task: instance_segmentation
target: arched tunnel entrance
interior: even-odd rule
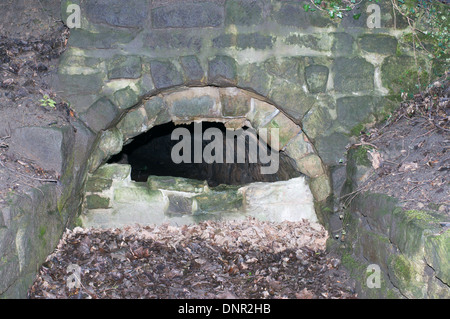
[[[251,153],[251,144],[259,140],[259,136],[248,127],[242,129],[244,141],[244,154],[241,159],[238,151],[240,146],[238,133],[233,135],[232,144],[227,145],[227,129],[223,123],[211,122],[204,122],[179,125],[170,122],[155,127],[137,137],[129,144],[124,146],[122,152],[112,157],[107,163],[125,163],[131,165],[131,180],[139,182],[146,182],[149,176],[170,176],[201,180],[206,180],[210,188],[221,184],[232,185],[242,185],[255,182],[270,182],[283,181],[302,175],[296,169],[292,160],[285,153],[280,153],[278,158],[279,164],[278,170],[272,174],[263,174],[261,168],[270,164],[262,163],[260,158]],[[179,149],[180,153],[189,152],[187,160],[175,164],[172,154],[180,143],[190,146],[189,150]],[[197,160],[196,151],[196,133],[206,137],[211,129],[218,134],[210,139],[203,138],[199,150],[202,154],[201,159]],[[189,132],[189,141],[184,141],[176,136],[172,137],[176,131],[181,128]],[[207,162],[204,155],[210,148],[214,158],[214,162]],[[272,150],[269,146],[259,151],[266,151],[268,156],[272,155]],[[232,161],[227,162],[227,157],[231,151]],[[195,126],[199,126],[200,132],[195,132]],[[222,156],[214,153],[222,151]],[[187,154],[179,154],[183,156]]]
[[[124,114],[117,123],[101,134],[91,160],[91,169],[86,186],[83,220],[84,226],[103,227],[120,227],[134,223],[145,224],[165,223],[184,224],[209,219],[238,219],[250,216],[265,220],[277,221],[306,219],[318,221],[313,202],[324,200],[328,194],[328,178],[324,167],[314,148],[299,126],[276,107],[251,93],[235,88],[225,88],[204,87],[178,90],[147,98]]]

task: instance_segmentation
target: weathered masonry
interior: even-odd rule
[[[66,21],[68,4],[78,4],[81,10],[81,28],[71,30],[68,49],[61,59],[54,90],[69,103],[76,116],[71,126],[61,128],[27,127],[12,133],[26,143],[30,136],[48,146],[45,160],[30,142],[29,149],[43,169],[55,169],[61,174],[60,183],[31,191],[29,195],[11,199],[10,207],[0,208],[0,297],[24,296],[40,264],[54,248],[64,229],[80,221],[102,222],[79,213],[88,210],[102,210],[106,219],[112,218],[110,207],[121,204],[121,198],[138,199],[163,198],[170,205],[160,208],[167,214],[174,206],[195,212],[202,206],[204,194],[209,194],[218,202],[223,201],[221,190],[214,189],[204,192],[208,185],[175,177],[171,180],[150,177],[145,185],[130,183],[130,165],[108,162],[136,138],[168,123],[188,125],[195,122],[219,123],[229,129],[245,127],[280,129],[280,152],[284,156],[286,176],[273,184],[270,192],[283,191],[284,183],[296,182],[315,209],[309,215],[327,225],[346,178],[346,146],[363,128],[383,118],[397,105],[401,90],[413,93],[419,67],[430,74],[435,66],[429,65],[401,41],[401,35],[408,30],[408,23],[400,16],[395,16],[390,1],[380,1],[381,28],[368,29],[367,24],[369,1],[361,1],[359,19],[349,15],[336,22],[319,11],[306,12],[302,6],[310,1],[244,0],[169,1],[165,0],[62,0],[62,19]],[[449,296],[448,231],[440,235],[422,225],[418,232],[397,232],[389,238],[383,231],[396,229],[401,226],[399,214],[391,218],[372,214],[373,222],[385,230],[372,230],[353,236],[358,247],[365,244],[357,254],[350,253],[355,272],[364,273],[364,262],[381,264],[383,288],[368,293],[379,296],[436,297]],[[415,234],[416,251],[409,253],[404,242],[408,234]],[[228,195],[240,204],[245,196],[234,187]],[[377,255],[364,254],[364,249],[373,245],[385,252]],[[176,192],[190,193],[180,200]],[[421,264],[415,261],[425,258],[430,262]],[[359,223],[355,221],[353,230],[357,233]],[[366,278],[362,275],[361,286]]]

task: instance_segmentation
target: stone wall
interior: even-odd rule
[[[324,203],[331,193],[330,184],[339,185],[344,167],[336,165],[345,158],[345,147],[353,134],[357,134],[364,126],[382,117],[394,107],[402,89],[412,93],[419,64],[424,71],[430,67],[399,41],[408,24],[399,16],[394,16],[390,1],[381,1],[381,29],[368,29],[366,25],[368,0],[361,3],[359,20],[349,15],[335,22],[319,12],[307,12],[302,8],[306,1],[248,0],[171,1],[165,0],[74,0],[62,2],[62,19],[66,22],[68,4],[78,4],[81,9],[81,29],[72,29],[68,49],[61,59],[55,90],[69,103],[78,120],[61,132],[51,132],[57,136],[50,148],[60,155],[61,163],[49,163],[36,156],[36,162],[45,168],[49,165],[62,171],[58,184],[31,191],[29,196],[11,198],[9,207],[0,207],[0,297],[24,297],[39,266],[54,248],[65,227],[71,226],[80,210],[88,171],[94,172],[108,157],[121,151],[124,139],[119,127],[125,127],[128,119],[157,113],[165,97],[190,87],[201,87],[205,89],[238,88],[255,95],[256,100],[274,106],[289,125],[296,124],[302,131],[298,134],[310,144],[322,174],[315,184],[315,194],[325,194],[318,200]],[[45,128],[24,128],[34,131],[33,136],[44,141],[48,135]],[[133,125],[127,132],[138,129],[133,135],[143,131]],[[25,132],[12,132],[18,138]]]
[[[355,193],[346,211],[343,223],[343,234],[344,238],[339,248],[343,263],[359,281],[360,296],[368,298],[437,298],[448,299],[450,295],[450,229],[446,225],[447,217],[444,213],[429,209],[417,210],[409,210],[402,208],[398,199],[386,195],[367,192]],[[347,169],[347,180],[343,191],[343,195],[352,193],[363,185],[369,173],[373,172],[366,150],[361,147],[349,149]],[[369,275],[367,268],[369,264],[377,264],[381,272],[380,287],[371,289],[366,283]]]
[[[89,177],[86,186],[86,194],[84,208],[79,220],[80,227],[115,228],[136,224],[147,225],[167,223],[180,226],[199,222],[205,220],[241,220],[250,217],[273,222],[310,220],[317,223],[317,217],[314,208],[313,197],[308,187],[305,177],[293,178],[287,181],[250,183],[246,185],[219,185],[211,188],[206,181],[170,176],[149,176],[147,182],[135,182],[131,180],[131,166],[127,164],[105,164]]]

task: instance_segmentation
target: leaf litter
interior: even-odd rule
[[[294,299],[355,298],[354,285],[341,265],[340,260],[325,251],[328,232],[319,224],[307,221],[274,223],[249,218],[244,221],[206,221],[199,224],[178,227],[165,224],[158,226],[132,226],[120,229],[79,229],[67,230],[56,249],[41,267],[36,279],[29,291],[29,299],[135,299],[139,298],[170,299],[251,299],[284,298]],[[73,265],[79,266],[78,285],[69,284],[74,279],[69,269],[74,269]]]

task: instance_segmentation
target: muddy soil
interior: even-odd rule
[[[371,164],[375,169],[360,190],[386,194],[398,198],[405,209],[412,210],[436,210],[447,216],[450,223],[450,190],[449,186],[450,150],[450,79],[446,76],[432,83],[424,92],[415,95],[414,99],[402,102],[400,108],[385,122],[363,134],[360,139],[362,145],[369,151]]]

